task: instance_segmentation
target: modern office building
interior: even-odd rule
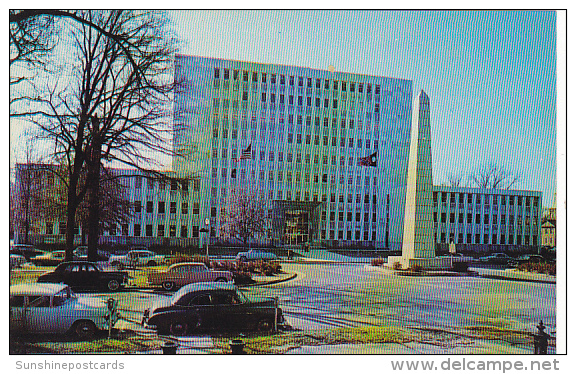
[[[230,200],[234,190],[247,190],[257,193],[265,199],[274,216],[269,239],[276,245],[299,245],[304,242],[317,243],[324,242],[401,249],[405,197],[406,175],[412,107],[412,83],[408,80],[311,69],[307,68],[177,55],[175,61],[175,77],[181,86],[175,98],[175,123],[179,131],[174,139],[175,146],[187,156],[174,160],[173,170],[180,176],[199,173],[201,182],[198,202],[200,206],[199,224],[208,218],[216,227],[220,224],[223,211],[230,207]],[[239,159],[244,150],[251,151],[250,158]]]
[[[446,250],[450,243],[454,243],[458,249],[473,252],[484,252],[526,250],[538,248],[541,244],[540,224],[542,215],[541,201],[543,193],[532,191],[484,189],[461,187],[434,186],[433,198],[434,204],[434,232],[437,248]]]

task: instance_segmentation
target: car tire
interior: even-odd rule
[[[145,265],[150,266],[155,266],[158,264],[154,261],[150,261]]]
[[[274,327],[274,321],[268,318],[264,318],[264,319],[259,320],[256,326],[256,330],[262,332],[267,332],[272,331]]]
[[[119,281],[115,279],[111,279],[113,280],[108,281],[107,285],[107,289],[110,291],[115,291],[119,290],[121,286]]]
[[[216,279],[215,278],[215,282],[226,283],[228,282],[226,278],[221,277]]]
[[[74,323],[72,327],[72,331],[75,337],[80,340],[91,340],[95,336],[97,329],[95,325],[92,321],[88,320],[82,320]]]
[[[176,287],[175,283],[171,281],[164,281],[166,282],[162,282],[162,288],[166,291],[173,291]]]
[[[180,321],[175,321],[169,324],[169,333],[172,335],[177,336],[181,336],[185,335],[188,329],[188,325],[186,322]]]
[[[120,262],[119,261],[115,261],[110,264],[120,270],[123,270],[124,269],[124,265]]]

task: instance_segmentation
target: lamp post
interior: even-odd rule
[[[206,227],[202,227],[199,231],[202,232],[206,232],[206,257],[209,257],[209,242],[208,244],[209,239],[209,235],[210,219],[206,217],[205,222]]]

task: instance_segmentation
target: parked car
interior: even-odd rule
[[[275,254],[268,252],[260,250],[252,250],[252,249],[246,252],[239,252],[236,256],[236,260],[242,261],[244,262],[248,261],[263,260],[277,260],[277,256]]]
[[[187,263],[179,263],[171,265],[166,271],[149,273],[148,276],[148,283],[151,285],[160,286],[167,291],[171,291],[181,287],[187,284],[198,282],[208,282],[212,281],[221,282],[228,282],[233,281],[233,274],[228,271],[218,271],[210,269],[203,263],[185,262]]]
[[[48,252],[42,255],[36,256],[31,260],[35,265],[42,266],[49,266],[56,265],[60,263],[65,260],[65,251],[61,250],[57,250],[59,251]]]
[[[115,271],[103,271],[98,264],[92,262],[80,261],[74,261],[72,262],[64,262],[57,266],[54,271],[43,274],[38,278],[38,282],[43,283],[64,283],[75,289],[103,289],[111,291],[116,291],[128,284],[128,276],[127,272]]]
[[[21,255],[14,254],[10,254],[10,269],[12,269],[20,267],[26,263],[27,263],[27,261],[25,257]]]
[[[487,256],[481,257],[480,256],[479,261],[483,263],[498,265],[513,265],[516,263],[516,259],[504,253],[494,253],[494,254]]]
[[[260,297],[249,299],[231,283],[205,282],[200,282],[184,286],[170,298],[166,298],[157,302],[144,312],[142,324],[148,328],[154,328],[161,334],[183,335],[198,330],[216,329],[221,330],[250,330],[269,331],[284,323],[282,312],[278,305],[277,299]]]
[[[527,254],[520,256],[517,260],[518,264],[529,263],[545,263],[547,262],[545,258],[543,256],[535,254]]]
[[[86,246],[79,246],[73,251],[74,259],[75,260],[87,260],[88,256],[88,247]],[[110,253],[106,251],[97,249],[97,261],[108,261],[110,256]]]
[[[154,252],[147,250],[131,250],[125,255],[111,255],[108,261],[111,265],[115,266],[121,269],[127,266],[155,266],[160,264],[164,264],[166,260],[164,256],[158,255]]]
[[[25,257],[27,261],[29,261],[36,256],[41,255],[48,253],[48,252],[38,249],[31,245],[23,244],[15,244],[10,247],[10,254],[16,254],[21,255]]]
[[[96,298],[84,297],[77,297],[68,285],[47,283],[37,284],[18,284],[10,287],[10,331],[16,333],[28,332],[33,333],[62,333],[71,332],[77,337],[83,339],[91,339],[99,329],[108,329],[107,317],[110,313],[106,303]],[[116,323],[119,317],[118,313],[112,313],[112,324]]]

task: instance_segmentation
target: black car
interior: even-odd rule
[[[48,252],[38,249],[31,245],[21,244],[15,244],[10,247],[10,254],[14,254],[21,255],[25,257],[27,261],[31,261],[34,257],[41,255],[46,255]]]
[[[545,258],[543,256],[535,254],[527,254],[520,256],[517,260],[518,264],[529,263],[545,263],[547,262]]]
[[[128,276],[127,272],[115,271],[105,271],[100,268],[98,264],[92,262],[80,261],[74,261],[72,262],[64,262],[57,266],[54,271],[43,274],[38,278],[38,282],[45,283],[64,283],[75,289],[103,289],[111,291],[116,291],[127,284],[128,280]]]
[[[159,334],[182,335],[200,330],[218,329],[227,331],[232,330],[248,330],[269,331],[275,329],[284,323],[284,319],[276,299],[262,297],[249,299],[232,284],[212,282],[199,282],[186,285],[171,297],[156,303],[150,308],[145,310],[142,323],[149,328],[156,328]]]

